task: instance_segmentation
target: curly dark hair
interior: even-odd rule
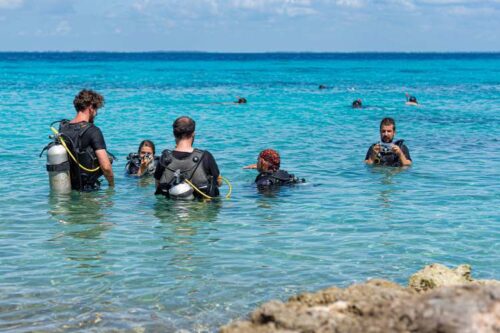
[[[94,108],[96,110],[104,106],[104,97],[98,93],[92,90],[82,89],[75,97],[73,103],[76,110],[78,112],[82,111],[90,107]]]

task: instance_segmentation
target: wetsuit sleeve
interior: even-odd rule
[[[213,176],[214,178],[218,178],[220,174],[220,172],[217,164],[213,156],[210,152],[206,151],[205,152],[203,159],[203,166],[207,174]]]
[[[104,138],[102,133],[100,129],[99,128],[94,126],[93,128],[89,129],[90,133],[89,138],[90,139],[89,143],[92,148],[94,151],[104,149],[106,149],[106,146]]]
[[[368,160],[372,154],[373,150],[373,146],[375,145],[371,145],[366,154],[365,159],[366,160]]]
[[[412,161],[411,156],[410,158],[410,153],[408,147],[405,145],[403,145],[402,148],[403,153],[408,160]]]
[[[162,175],[165,170],[165,168],[161,163],[157,163],[154,175],[154,178],[159,181],[161,179]]]

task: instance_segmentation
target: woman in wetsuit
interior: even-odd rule
[[[280,170],[280,156],[278,152],[272,149],[267,149],[260,152],[258,159],[256,164],[249,165],[243,168],[246,169],[257,169],[259,173],[255,180],[256,185],[260,188],[274,186],[287,185],[305,182],[305,180],[298,178],[284,170]]]

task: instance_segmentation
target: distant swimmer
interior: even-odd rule
[[[305,182],[305,179],[300,179],[284,170],[280,170],[280,156],[278,152],[272,149],[267,149],[262,151],[261,151],[258,157],[257,164],[252,164],[243,168],[246,169],[257,169],[259,173],[255,180],[255,182],[258,188],[263,188],[275,186],[296,184]]]
[[[407,92],[406,95],[406,105],[411,105],[415,106],[418,105],[418,102],[415,96],[409,95]]]
[[[398,140],[394,142],[393,141],[396,131],[395,121],[391,118],[384,118],[380,124],[380,142],[372,145],[369,149],[365,157],[365,163],[370,165],[374,164],[376,165],[397,167],[410,166],[412,163],[408,147],[404,144],[404,140]]]
[[[352,108],[358,109],[362,108],[362,100],[360,99],[358,99],[352,102]]]
[[[237,97],[239,98],[235,101],[234,102],[234,103],[239,104],[245,104],[247,103],[247,99],[243,97]]]
[[[327,86],[322,84],[320,84],[318,88],[320,90],[327,89]]]

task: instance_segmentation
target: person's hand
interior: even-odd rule
[[[401,149],[398,145],[393,144],[392,147],[392,152],[396,154],[397,156],[401,156],[403,153]]]
[[[152,160],[152,156],[145,155],[141,160],[141,167],[147,167]]]
[[[252,164],[250,165],[244,166],[243,169],[257,169],[257,164]]]
[[[381,146],[379,144],[375,144],[373,147],[372,154],[372,158],[374,159],[379,155],[381,150]]]

